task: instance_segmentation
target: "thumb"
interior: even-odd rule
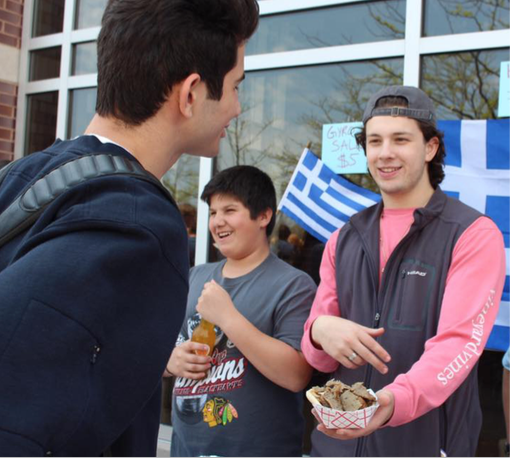
[[[189,351],[195,353],[193,352],[199,351],[208,352],[210,348],[209,349],[209,345],[202,343],[189,340],[189,344],[188,347]]]
[[[394,395],[392,391],[385,389],[377,391],[377,395],[379,404],[379,408],[375,415],[379,414],[381,419],[381,424],[385,424],[393,415],[395,403],[394,400]]]
[[[392,396],[388,391],[383,389],[384,390],[380,390],[376,393],[378,398],[378,403],[379,403],[381,407],[389,406],[390,405],[392,400]]]

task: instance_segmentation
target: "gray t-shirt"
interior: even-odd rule
[[[173,394],[172,417],[173,432],[171,451],[171,456],[195,456],[206,455],[229,456],[301,456],[303,432],[302,393],[294,393],[278,386],[265,377],[252,365],[218,327],[217,336],[213,357],[213,365],[205,379],[198,381],[182,378],[176,378]],[[197,266],[191,270],[190,289],[185,320],[177,342],[179,344],[189,339],[200,318],[196,311],[196,304],[205,283],[213,279],[229,293],[237,309],[255,326],[264,333],[288,344],[299,351],[304,324],[309,314],[316,288],[315,284],[309,276],[270,254],[263,263],[246,275],[236,278],[223,278],[222,271],[225,261]]]

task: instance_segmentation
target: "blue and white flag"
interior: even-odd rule
[[[294,220],[302,227],[322,242],[326,242],[335,230],[343,226],[353,214],[377,203],[382,198],[378,194],[353,184],[346,179],[337,175],[308,149],[305,148],[279,205],[278,209]]]
[[[510,343],[510,283],[509,279],[510,267],[510,121],[506,119],[479,121],[438,121],[438,128],[445,132],[446,156],[445,179],[440,186],[445,192],[487,215],[496,223],[503,234],[505,243],[507,274],[499,313],[486,348],[506,351]],[[356,185],[337,175],[328,168],[309,150],[305,148],[278,208],[302,227],[320,240],[326,242],[334,231],[344,225],[353,214],[376,203],[381,199],[379,195]]]
[[[438,121],[438,128],[445,133],[446,157],[445,178],[440,187],[449,195],[458,198],[463,202],[488,216],[496,223],[503,234],[506,254],[506,277],[502,299],[496,322],[486,348],[506,351],[510,343],[510,283],[509,279],[510,267],[510,119],[501,120],[449,121]]]

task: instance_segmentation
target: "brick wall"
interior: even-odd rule
[[[0,78],[0,162],[6,160],[12,160],[14,156],[15,127],[16,119],[16,109],[18,86],[15,82],[9,81],[2,81]],[[21,45],[22,19],[23,11],[23,0],[0,0],[0,44],[13,48],[20,49]]]
[[[0,43],[10,46],[15,47],[19,49],[21,46],[21,37],[23,8],[23,0],[0,0]]]

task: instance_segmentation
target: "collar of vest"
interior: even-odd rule
[[[376,266],[380,265],[377,253],[379,253],[379,246],[380,230],[379,221],[383,208],[382,200],[377,204],[372,206],[352,216],[347,226],[351,226],[360,236],[368,252],[374,256],[373,260]],[[416,209],[414,213],[414,221],[406,237],[410,236],[420,230],[440,215],[443,211],[448,199],[445,193],[438,187],[433,194],[426,206]],[[344,232],[344,229],[340,232]]]
[[[379,232],[379,221],[383,208],[382,200],[377,204],[372,206],[352,216],[350,220],[351,225],[360,233],[370,232],[373,236],[368,238],[374,238],[373,242],[378,246]],[[447,201],[447,196],[438,186],[426,206],[416,209],[414,213],[414,222],[411,228],[411,231],[419,230],[442,213]]]
[[[447,201],[447,197],[445,193],[438,187],[433,194],[431,198],[425,207],[422,207],[415,210],[414,215],[415,221],[414,225],[421,227],[426,224],[431,220],[435,218],[442,213]]]

